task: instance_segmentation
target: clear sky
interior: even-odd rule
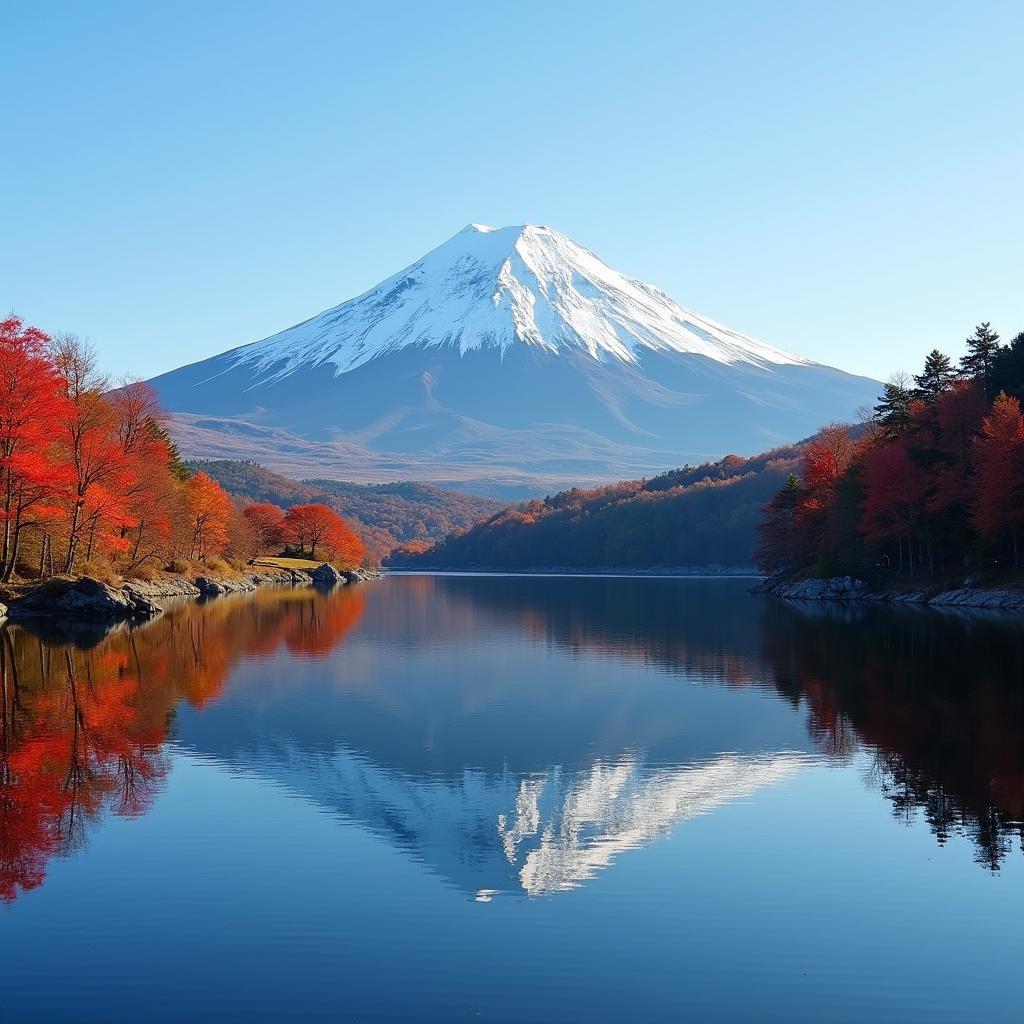
[[[549,224],[577,239],[618,269],[650,281],[686,305],[744,332],[827,363],[878,377],[917,366],[933,345],[957,355],[975,322],[987,318],[1007,339],[1024,326],[1024,2],[686,3],[343,4],[339,2],[65,3],[0,1],[0,98],[5,154],[0,163],[0,306],[50,331],[71,330],[92,340],[110,372],[147,376],[268,335],[363,291],[473,222]]]

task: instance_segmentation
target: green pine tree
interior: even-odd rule
[[[986,395],[992,397],[993,372],[996,361],[1001,350],[998,333],[992,331],[989,321],[976,326],[974,334],[966,339],[968,352],[960,359],[960,371],[963,376],[981,382],[985,389]]]
[[[927,402],[933,402],[944,391],[948,388],[956,376],[956,372],[949,357],[934,348],[926,358],[923,373],[914,376],[915,387],[912,394],[915,399]]]
[[[997,356],[994,367],[992,389],[997,394],[1002,391],[1024,401],[1024,332],[1020,332],[1013,338],[1008,346],[1001,348]]]
[[[883,392],[874,408],[874,418],[888,436],[896,436],[908,426],[910,419],[909,407],[914,396],[907,379],[903,374],[897,374],[885,383]]]
[[[169,467],[173,476],[180,481],[186,481],[191,475],[181,457],[179,449],[165,428],[155,420],[151,418],[147,420],[147,429],[152,437],[164,443],[168,453]]]

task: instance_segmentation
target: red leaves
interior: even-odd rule
[[[977,463],[977,493],[974,505],[974,522],[983,536],[995,538],[1018,531],[1024,526],[1024,417],[1017,399],[1001,394],[995,401],[989,414],[984,419],[981,432],[974,442],[974,450]]]
[[[53,424],[63,408],[60,375],[49,350],[49,338],[36,328],[23,326],[19,318],[12,317],[0,322],[0,490],[0,514],[4,523],[0,548],[0,574],[6,581],[14,572],[20,533],[31,517],[33,507],[52,497],[67,478],[65,467],[59,463],[53,439]]]
[[[332,560],[344,566],[353,567],[361,562],[365,552],[363,543],[334,510],[323,504],[301,504],[292,506],[285,515],[284,524],[286,539],[315,560],[319,549],[326,552]]]
[[[898,539],[913,535],[923,515],[927,481],[921,467],[912,460],[903,437],[870,449],[864,458],[861,475],[865,491],[862,524],[865,539],[870,542],[887,539]]]
[[[845,429],[828,427],[806,445],[804,481],[788,486],[764,509],[758,560],[771,571],[827,564],[836,572],[862,569],[868,560],[876,568],[897,564],[914,572],[916,566],[962,569],[1008,545],[1015,565],[1020,565],[1019,535],[1024,527],[1024,421],[1018,401],[1001,394],[989,410],[980,383],[972,380],[954,380],[931,397],[911,403],[908,421],[899,432],[878,431],[856,444]],[[979,543],[979,535],[993,544],[994,551]]]
[[[255,553],[257,555],[283,547],[286,540],[285,513],[280,507],[269,502],[255,502],[244,507],[242,513],[253,532]]]

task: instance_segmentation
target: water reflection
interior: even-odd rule
[[[484,901],[509,891],[534,896],[574,889],[609,866],[620,854],[666,835],[681,823],[788,778],[818,757],[843,762],[865,752],[872,782],[905,822],[924,817],[940,842],[962,833],[974,843],[979,862],[994,871],[1024,833],[1024,625],[1011,620],[951,617],[916,610],[803,608],[749,598],[741,581],[502,579],[408,577],[327,595],[302,590],[276,591],[181,606],[142,628],[97,635],[41,636],[9,624],[0,633],[2,757],[0,761],[0,897],[7,900],[42,883],[50,857],[76,852],[105,815],[139,815],[151,806],[178,748],[190,749],[308,797],[322,807],[382,835],[467,894]]]
[[[84,846],[89,830],[107,814],[134,816],[147,811],[168,769],[166,742],[180,704],[202,709],[217,699],[232,667],[243,655],[267,656],[282,647],[301,655],[321,656],[334,648],[359,617],[363,596],[354,593],[334,602],[318,602],[313,594],[296,591],[226,599],[206,605],[187,603],[141,628],[75,629],[62,633],[48,625],[41,635],[9,623],[0,632],[0,899],[8,901],[42,883],[50,857],[72,853]]]

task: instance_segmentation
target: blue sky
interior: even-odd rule
[[[1006,339],[1024,328],[1024,75],[1020,71],[1024,3],[573,3],[344,5],[340,3],[97,3],[3,4],[0,103],[7,155],[0,163],[0,305],[47,329],[87,335],[111,373],[149,375],[273,333],[362,291],[471,223],[547,223],[581,241],[618,269],[650,281],[684,304],[740,330],[827,363],[878,377],[917,366],[933,345],[957,355],[975,322],[989,318]]]

